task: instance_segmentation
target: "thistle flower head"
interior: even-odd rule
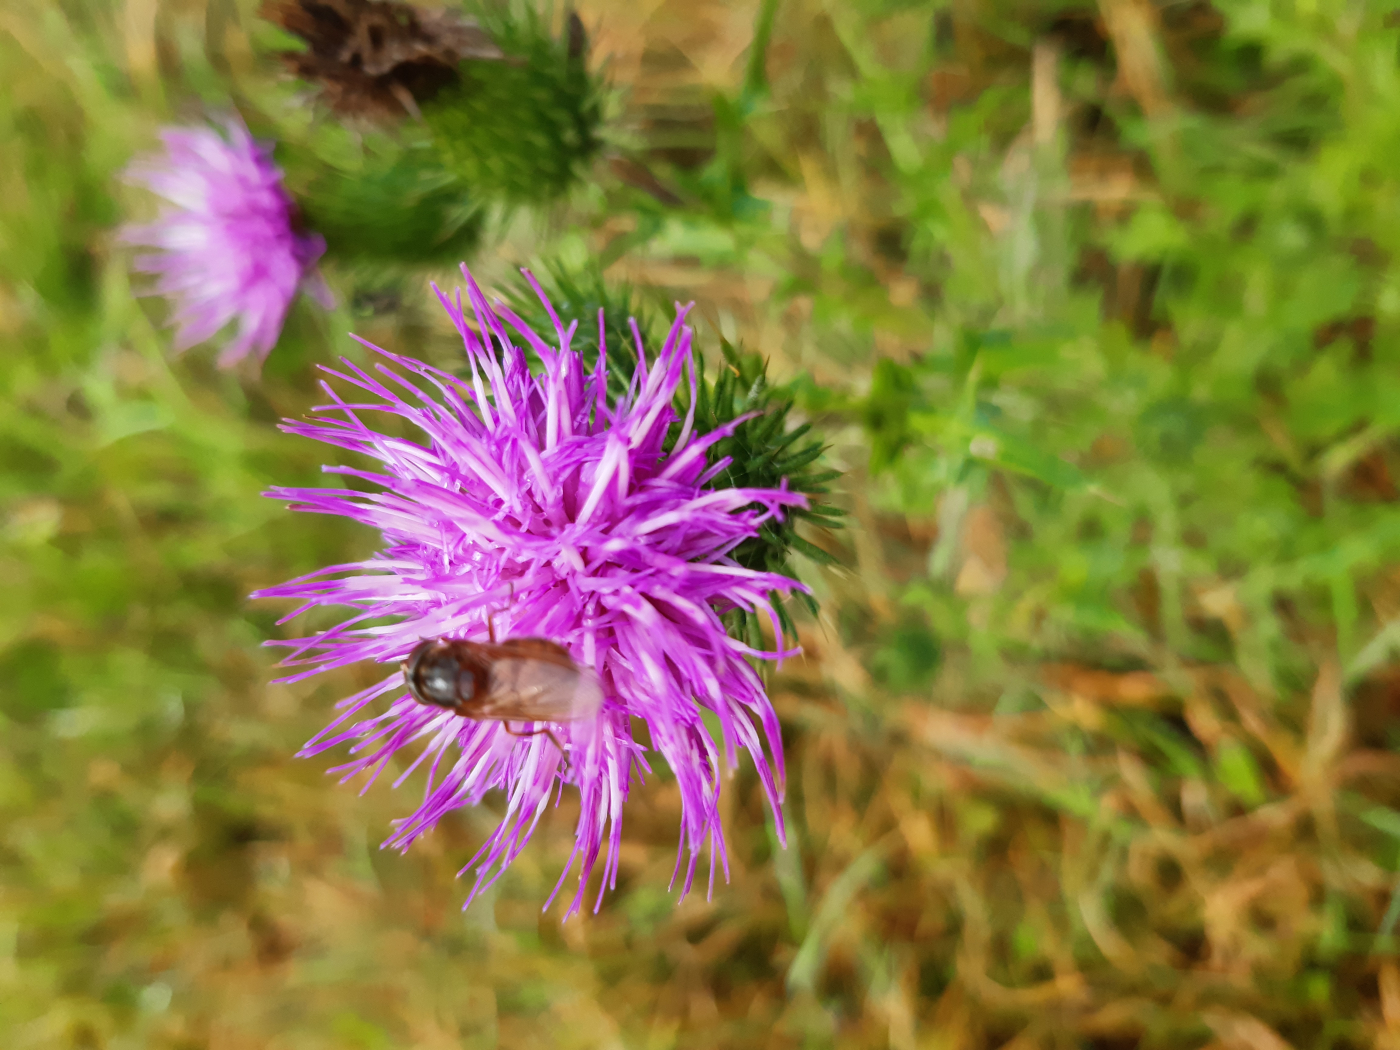
[[[293,296],[303,287],[326,308],[331,305],[330,295],[314,268],[326,245],[319,236],[297,230],[294,204],[282,186],[282,177],[267,148],[255,141],[240,119],[231,116],[225,123],[226,136],[210,128],[169,129],[161,133],[167,155],[139,160],[128,171],[129,178],[165,198],[171,204],[153,223],[127,226],[121,236],[128,243],[158,249],[135,256],[135,269],[159,277],[150,292],[171,298],[175,308],[170,322],[177,327],[176,348],[182,351],[213,336],[229,322],[237,321],[237,332],[219,356],[220,367],[228,367],[252,353],[264,360],[277,341]]]
[[[330,604],[355,610],[341,625],[292,643],[293,679],[365,660],[391,666],[379,684],[341,702],[339,717],[303,749],[308,756],[348,743],[352,756],[338,771],[376,776],[397,753],[414,748],[429,774],[424,800],[385,844],[405,848],[453,808],[477,803],[493,788],[505,791],[506,816],[467,867],[477,875],[472,895],[494,881],[524,846],[554,794],[572,783],[581,798],[575,848],[559,884],[578,860],[580,885],[568,912],[577,910],[597,861],[604,857],[603,891],[615,882],[624,800],[650,766],[631,719],[640,719],[680,785],[682,894],[690,888],[699,854],[709,845],[711,883],[717,862],[727,870],[718,806],[722,771],[743,748],[754,760],[781,833],[782,752],[777,719],[750,659],[786,656],[770,594],[804,587],[785,576],[742,567],[731,555],[738,546],[806,497],[785,488],[710,487],[727,463],[707,463],[707,451],[733,431],[736,421],[704,435],[674,410],[676,389],[687,376],[695,404],[691,335],[682,308],[651,365],[640,351],[625,395],[609,400],[606,345],[592,366],[571,345],[577,325],[565,327],[548,306],[554,329],[549,343],[506,307],[491,307],[465,270],[470,310],[438,293],[465,343],[471,376],[464,379],[374,348],[385,360],[369,371],[350,364],[331,374],[357,391],[351,400],[325,385],[333,403],[286,429],[378,460],[378,469],[325,468],[357,479],[359,488],[278,489],[269,494],[297,509],[348,516],[383,532],[383,552],[365,561],[340,565],[255,595],[297,599],[299,610]],[[531,737],[498,721],[478,721],[414,700],[398,665],[424,639],[496,638],[545,638],[560,645],[602,685],[603,702],[593,717],[552,723]],[[720,617],[733,609],[765,613],[775,626],[776,650],[762,652],[729,636]],[[421,442],[382,434],[363,418],[370,411],[399,417],[422,432]],[[714,741],[701,714],[711,714],[722,739]],[[522,344],[541,362],[532,375]]]

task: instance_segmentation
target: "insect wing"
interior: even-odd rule
[[[602,692],[594,676],[571,662],[563,663],[537,657],[508,655],[499,657],[492,663],[489,694],[476,717],[508,720],[571,721],[591,717],[602,704]]]
[[[590,719],[597,714],[603,703],[603,692],[601,683],[596,675],[588,668],[579,668],[579,676],[575,689],[573,701],[576,719]]]

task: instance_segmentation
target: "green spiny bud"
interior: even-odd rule
[[[581,176],[584,166],[598,150],[602,103],[601,83],[587,69],[586,43],[577,15],[569,15],[568,31],[559,39],[550,34],[539,15],[529,11],[520,16],[484,15],[482,21],[506,57],[504,61],[465,60],[459,68],[460,81],[423,106],[423,115],[447,164],[476,191],[512,203],[538,203],[562,196]]]

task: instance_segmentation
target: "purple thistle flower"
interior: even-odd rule
[[[549,802],[569,782],[578,788],[581,806],[575,847],[546,908],[578,859],[580,885],[567,914],[577,912],[600,853],[606,852],[601,895],[615,884],[623,805],[631,783],[651,770],[629,722],[639,717],[680,783],[682,832],[676,872],[685,867],[682,896],[690,889],[700,851],[709,845],[711,889],[717,860],[729,874],[718,808],[722,762],[701,713],[716,717],[729,769],[740,747],[753,757],[781,836],[783,762],[778,720],[749,657],[780,659],[787,654],[769,594],[807,588],[786,576],[743,569],[727,555],[785,507],[806,506],[805,496],[785,489],[706,488],[729,462],[707,466],[705,452],[743,419],[705,435],[694,434],[692,406],[669,453],[664,447],[684,369],[696,398],[691,335],[681,308],[660,353],[648,369],[634,323],[639,359],[626,396],[608,405],[606,349],[591,372],[569,344],[578,323],[565,329],[531,275],[525,274],[556,324],[552,347],[502,304],[490,307],[464,266],[474,325],[438,290],[467,348],[469,381],[364,344],[416,378],[412,381],[381,363],[371,372],[346,362],[344,372],[327,371],[363,393],[349,402],[323,383],[333,402],[284,430],[365,454],[381,464],[380,472],[326,466],[360,481],[362,489],[274,489],[294,509],[347,516],[382,530],[386,548],[373,559],[335,566],[253,596],[298,599],[296,614],[318,605],[346,606],[357,611],[335,628],[292,642],[286,665],[308,667],[285,681],[367,660],[394,665],[382,682],[339,703],[340,715],[300,752],[306,757],[349,742],[352,760],[332,771],[376,777],[394,754],[414,744],[421,748],[411,767],[429,764],[424,801],[384,844],[405,849],[452,808],[476,804],[494,787],[506,792],[506,816],[460,875],[473,868],[477,879],[467,902],[494,882],[524,847]],[[499,722],[474,720],[413,700],[398,665],[424,638],[486,640],[492,628],[499,639],[541,637],[561,644],[579,665],[596,673],[605,700],[594,718],[549,724],[550,733],[515,737]],[[765,613],[776,629],[776,652],[758,651],[727,635],[720,614],[736,608]],[[422,444],[380,433],[362,421],[369,410],[411,421],[428,439]],[[543,371],[532,375],[501,319],[538,355]]]
[[[121,236],[126,243],[158,249],[135,257],[135,270],[159,276],[149,293],[167,296],[176,304],[170,323],[177,326],[176,349],[182,351],[213,336],[229,322],[237,319],[238,332],[219,355],[218,366],[227,368],[254,352],[262,362],[276,343],[292,298],[301,287],[326,309],[334,302],[314,266],[326,248],[320,235],[298,231],[295,205],[282,185],[282,176],[267,147],[256,142],[237,115],[225,120],[226,138],[211,128],[167,129],[161,133],[167,155],[143,158],[128,168],[127,177],[172,202],[154,223],[125,226]]]

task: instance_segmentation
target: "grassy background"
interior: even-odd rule
[[[149,205],[114,179],[160,124],[230,102],[289,127],[305,117],[249,40],[254,4],[238,0],[10,0],[0,11],[0,723],[0,1042],[6,1047],[994,1047],[1352,1047],[1400,1045],[1400,762],[1395,755],[1400,627],[1400,444],[1400,40],[1381,1],[804,0],[580,5],[619,87],[613,134],[684,199],[669,209],[620,186],[607,169],[547,214],[518,214],[474,261],[489,284],[534,257],[595,258],[660,299],[695,298],[709,331],[762,350],[827,434],[852,528],[814,539],[844,566],[812,573],[823,612],[802,626],[807,655],[772,682],[790,749],[790,849],[776,852],[751,769],[726,792],[734,879],[677,907],[668,892],[678,801],[664,772],[629,802],[619,887],[599,914],[564,924],[537,911],[568,851],[571,814],[555,813],[500,887],[463,916],[455,875],[493,819],[463,811],[405,857],[375,848],[416,788],[341,789],[293,753],[358,677],[269,687],[275,609],[245,602],[249,590],[373,549],[374,537],[258,498],[268,484],[314,484],[322,451],[272,429],[314,400],[314,363],[359,352],[346,332],[447,363],[454,343],[421,274],[330,270],[344,305],[329,316],[299,306],[263,375],[217,373],[205,348],[170,362],[161,303],[134,299],[113,226]]]

